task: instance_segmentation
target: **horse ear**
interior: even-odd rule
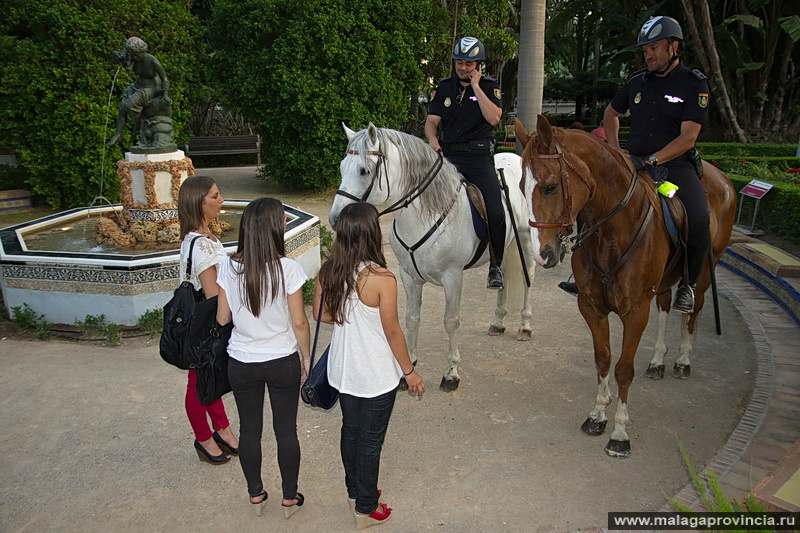
[[[516,138],[519,140],[523,148],[526,146],[530,139],[530,135],[525,128],[521,120],[517,117],[515,117],[514,122],[514,129]]]
[[[347,125],[342,122],[342,125],[346,134],[348,141],[351,141],[356,134],[356,132],[350,129]]]
[[[378,134],[377,127],[371,122],[369,122],[368,127],[368,136],[370,141],[373,145],[377,145],[378,143]]]
[[[551,147],[553,140],[553,134],[551,125],[547,119],[547,118],[540,114],[537,117],[537,135],[539,142],[540,153],[548,153],[551,151]]]

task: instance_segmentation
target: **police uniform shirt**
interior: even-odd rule
[[[689,69],[681,63],[664,77],[657,76],[644,70],[635,74],[617,94],[610,104],[620,115],[630,110],[632,119],[627,149],[633,155],[644,156],[657,152],[680,135],[682,121],[692,121],[704,125],[708,118],[708,86],[705,76],[698,71]]]
[[[462,143],[475,140],[484,140],[491,139],[493,134],[493,126],[488,123],[481,112],[479,103],[472,88],[471,84],[464,87],[455,76],[441,81],[434,92],[429,109],[429,114],[441,117],[442,134],[441,143]],[[498,108],[502,108],[501,93],[498,82],[493,78],[487,77],[481,77],[479,84],[480,88]]]

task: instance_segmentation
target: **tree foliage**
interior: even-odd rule
[[[173,101],[173,117],[178,138],[183,134],[190,108],[189,102],[196,77],[198,23],[184,0],[117,0],[110,2],[95,0],[6,0],[0,20],[0,144],[16,153],[19,165],[25,168],[32,194],[42,196],[54,207],[86,205],[101,193],[113,201],[118,199],[118,182],[114,162],[122,156],[121,148],[107,149],[103,158],[103,145],[109,93],[117,66],[111,59],[111,50],[122,50],[128,36],[139,36],[149,44],[150,52],[160,60],[171,81],[170,97]],[[122,90],[133,80],[130,73],[121,69],[111,101],[108,138],[112,133]],[[130,146],[130,134],[123,145]]]
[[[215,52],[210,65],[212,77],[219,83],[225,101],[261,128],[266,175],[284,185],[323,188],[339,182],[338,164],[346,144],[342,121],[355,129],[365,126],[370,121],[382,127],[395,127],[409,117],[410,96],[421,87],[423,82],[420,64],[424,51],[424,38],[431,12],[429,0],[367,0],[355,3],[342,0],[218,0],[214,9],[209,33]]]

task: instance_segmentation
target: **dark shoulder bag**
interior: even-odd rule
[[[189,333],[189,342],[197,378],[196,387],[199,402],[208,405],[232,390],[228,378],[227,370],[229,357],[227,350],[233,327],[232,321],[223,326],[219,325],[216,319],[216,315],[218,304],[218,295],[196,304],[195,314]]]
[[[323,303],[323,298],[321,297],[311,357],[309,374],[300,391],[303,402],[313,407],[319,407],[323,409],[328,410],[334,407],[338,399],[339,391],[331,386],[328,380],[327,373],[328,356],[330,345],[325,349],[315,366],[315,355],[321,319]]]
[[[184,370],[192,368],[195,361],[190,349],[189,334],[194,316],[197,303],[205,300],[202,292],[196,290],[190,280],[193,248],[195,243],[202,236],[196,236],[191,241],[183,280],[174,292],[173,296],[163,309],[163,328],[159,345],[161,357],[169,364]]]

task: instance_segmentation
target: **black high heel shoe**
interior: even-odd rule
[[[223,453],[217,456],[211,455],[196,439],[194,442],[194,446],[197,452],[199,458],[201,462],[205,462],[209,463],[213,465],[217,465],[226,463],[230,461],[230,456],[223,452]]]
[[[300,510],[304,503],[304,498],[303,494],[298,492],[295,497],[297,504],[287,505],[281,504],[286,519],[288,519],[295,513]]]
[[[217,431],[214,431],[213,436],[214,441],[220,446],[223,451],[226,451],[232,455],[238,456],[239,452],[238,448],[235,448],[231,446],[219,435]]]

